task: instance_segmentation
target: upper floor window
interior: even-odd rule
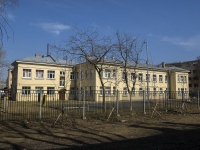
[[[156,75],[153,75],[153,82],[157,82],[157,78]]]
[[[31,69],[23,69],[23,78],[31,78]]]
[[[60,81],[59,86],[65,86],[65,77],[64,76],[60,76]]]
[[[70,73],[70,78],[71,80],[75,80],[75,73],[73,72]]]
[[[111,71],[106,69],[105,72],[105,78],[110,78],[111,76]]]
[[[113,70],[113,72],[112,77],[115,78],[116,78],[116,70]]]
[[[135,81],[136,78],[135,73],[131,73],[131,81]]]
[[[126,76],[126,73],[124,71],[122,75],[122,80],[125,80]]]
[[[146,74],[146,81],[148,81],[149,83],[150,79],[150,75],[148,74]]]
[[[143,74],[141,73],[139,73],[138,79],[139,81],[143,81]]]
[[[60,76],[65,76],[65,72],[64,71],[60,71]]]
[[[93,76],[93,69],[90,69],[90,78],[94,77]]]
[[[168,82],[168,76],[166,74],[165,78],[165,82]]]
[[[47,76],[48,79],[55,79],[55,71],[48,71]]]
[[[159,75],[159,82],[163,82],[163,76],[161,75]]]
[[[36,70],[36,78],[43,78],[44,76],[44,70]]]

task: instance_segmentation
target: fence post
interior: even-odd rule
[[[42,117],[42,90],[40,88],[40,99],[39,104],[40,102],[39,109],[39,118],[41,121]]]
[[[85,114],[85,88],[83,91],[83,119],[86,119]]]
[[[198,109],[199,107],[199,90],[198,92]]]
[[[145,103],[145,90],[143,90],[143,113],[146,114],[146,109],[145,106],[146,108]]]
[[[118,93],[119,95],[118,91],[119,92],[117,88],[116,99],[116,112],[117,116],[121,116],[119,114],[119,100]]]

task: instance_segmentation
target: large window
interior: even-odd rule
[[[105,71],[105,78],[110,78],[111,76],[111,71],[107,69]]]
[[[60,82],[59,86],[65,86],[65,77],[61,76],[60,77]]]
[[[163,76],[161,75],[159,75],[159,82],[163,82]]]
[[[93,76],[93,69],[90,69],[90,78],[94,77]]]
[[[131,73],[131,81],[135,81],[136,75],[135,77],[135,73]]]
[[[138,79],[139,81],[143,81],[143,74],[141,73],[139,73]]]
[[[157,76],[155,75],[153,75],[153,82],[157,82]]]
[[[23,78],[31,78],[31,69],[23,69]]]
[[[48,71],[48,75],[47,78],[50,79],[55,79],[55,71]]]
[[[36,94],[43,93],[43,87],[35,87],[35,92]]]
[[[111,87],[105,87],[105,95],[107,96],[111,94]],[[103,95],[103,89],[104,88],[100,87],[100,95]]]
[[[53,87],[47,87],[47,94],[50,95],[54,95],[55,91],[55,88]]]
[[[113,70],[113,72],[112,77],[115,78],[116,78],[116,70]]]
[[[75,73],[73,72],[70,73],[70,78],[71,80],[75,80]]]
[[[148,74],[146,74],[146,81],[149,82],[150,80],[150,75]]]
[[[30,95],[30,92],[31,88],[29,87],[24,86],[23,88],[22,86],[22,95]]]
[[[124,87],[123,90],[123,95],[126,96],[128,92],[127,87]]]
[[[36,78],[41,79],[45,78],[44,77],[44,71],[42,70],[36,70]]]

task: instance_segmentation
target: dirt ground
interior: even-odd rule
[[[53,126],[53,121],[47,121],[43,122],[35,121],[0,122],[0,149],[16,149],[22,150],[43,149],[47,150],[70,149],[88,149],[92,150],[109,149],[121,149],[125,150],[130,149],[152,149],[156,150],[169,149],[200,149],[200,110],[199,113],[189,113],[183,114],[166,112],[168,113],[161,113],[161,117],[156,113],[151,119],[151,114],[143,115],[137,115],[134,113],[130,116],[119,117],[115,118],[111,117],[108,121],[100,119],[95,119],[87,118],[86,120],[78,119],[74,120],[69,118],[68,119],[60,120]]]

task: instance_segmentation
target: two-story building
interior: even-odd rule
[[[100,79],[101,77],[105,88],[105,92],[107,97],[109,97],[109,100],[115,100],[115,95],[117,90],[121,92],[121,99],[128,100],[128,91],[126,83],[124,81],[124,71],[123,64],[118,62],[113,61],[106,61],[99,64],[103,70],[99,76],[93,65],[89,64],[87,61],[85,62],[72,65],[65,60],[56,59],[49,55],[47,56],[41,56],[37,54],[33,57],[29,57],[17,60],[12,63],[13,67],[12,74],[12,83],[11,87],[13,95],[12,95],[15,100],[26,100],[26,95],[34,94],[36,95],[42,91],[46,94],[53,97],[55,99],[70,99],[68,98],[78,99],[81,97],[76,94],[80,92],[76,92],[84,89],[86,92],[87,99],[96,101],[98,100],[102,100],[102,85]],[[134,96],[136,92],[141,93],[148,90],[149,92],[153,93],[154,98],[158,98],[166,91],[178,91],[172,98],[180,98],[181,91],[189,91],[188,82],[188,71],[184,69],[173,67],[158,66],[143,64],[138,64],[136,65],[129,65],[127,69],[128,71],[127,77],[129,82],[129,87],[132,91]],[[67,91],[68,94],[55,96],[60,91]],[[20,98],[15,96],[17,92],[21,92],[23,94]],[[137,98],[138,100],[142,99],[142,94],[137,94]],[[74,95],[71,98],[70,95]]]

